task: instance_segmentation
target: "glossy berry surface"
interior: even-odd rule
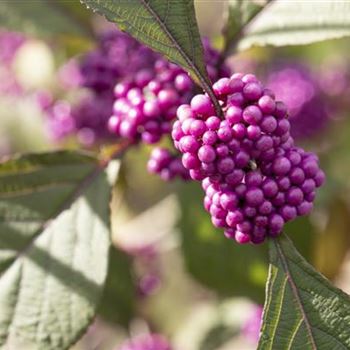
[[[226,183],[221,184],[206,178],[201,182],[206,194],[204,201],[205,208],[211,215],[214,226],[224,228],[226,237],[235,239],[239,243],[262,243],[267,236],[274,237],[281,233],[285,223],[294,219],[298,216],[308,215],[312,209],[315,190],[323,184],[325,177],[323,171],[319,169],[318,160],[313,154],[307,153],[299,148],[292,148],[287,151],[281,150],[282,155],[275,159],[272,165],[273,170],[266,172],[259,170],[253,170],[247,171],[241,181],[233,186]],[[289,160],[298,158],[294,155],[300,156],[299,161],[289,167],[288,173],[273,167],[275,163],[279,164],[281,159]]]
[[[83,90],[84,94],[77,103],[73,104],[67,101],[55,101],[43,109],[47,117],[47,127],[49,136],[55,141],[60,141],[68,136],[76,135],[79,143],[86,147],[90,147],[99,142],[113,139],[116,126],[115,120],[108,122],[113,113],[114,95],[114,88],[117,82],[127,78],[137,76],[137,72],[153,67],[159,55],[137,41],[130,36],[118,30],[109,30],[97,36],[97,44],[95,48],[78,58],[72,59],[60,69],[59,77],[64,88],[73,88]],[[122,125],[125,133],[131,133],[130,125]]]
[[[132,77],[128,77],[116,85],[114,90],[115,96],[115,100],[111,122],[114,126],[109,130],[118,137],[126,138],[134,142],[142,142],[150,144],[157,143],[163,135],[168,135],[171,131],[172,123],[176,116],[176,110],[182,104],[189,102],[191,98],[195,93],[196,88],[194,83],[190,78],[187,73],[178,66],[169,62],[163,58],[158,58],[151,68],[139,70]],[[204,45],[207,68],[210,73],[211,77],[215,80],[227,73],[227,68],[223,65],[218,70],[217,66],[219,59],[219,52],[211,47],[208,41],[204,39]],[[192,130],[194,134],[201,132],[201,125],[193,125]]]
[[[168,149],[160,147],[155,147],[152,151],[149,159],[147,164],[147,168],[150,173],[159,175],[162,180],[167,181],[171,180],[175,178],[179,178],[183,180],[187,180],[190,179],[188,171],[182,164],[180,157],[175,155],[171,153]]]
[[[212,86],[221,104],[223,117],[217,116],[209,97],[205,95],[194,96],[189,105],[182,105],[177,112],[178,120],[174,123],[172,134],[175,146],[182,154],[182,161],[192,179],[202,181],[202,186],[205,192],[204,207],[210,213],[213,225],[224,230],[226,237],[234,239],[239,243],[261,243],[268,237],[275,237],[281,233],[285,224],[299,216],[308,215],[312,209],[316,189],[322,185],[325,179],[324,172],[320,170],[317,156],[293,145],[294,141],[290,134],[290,126],[286,107],[281,101],[276,101],[272,92],[264,87],[253,74],[244,75],[235,73],[230,79],[221,79]]]
[[[213,88],[221,102],[224,115],[224,120],[215,115],[214,108],[208,96],[204,95],[197,95],[192,98],[190,104],[181,106],[177,112],[178,121],[174,123],[172,134],[175,146],[183,155],[184,166],[190,170],[191,177],[196,180],[200,180],[206,177],[214,177],[216,182],[234,184],[238,181],[240,172],[249,169],[250,162],[264,162],[273,160],[279,148],[287,148],[293,146],[293,141],[289,133],[290,125],[283,105],[275,101],[256,78],[250,75],[244,76],[235,73],[230,79],[223,78],[214,84]],[[244,83],[244,79],[248,79],[248,83]],[[237,93],[241,96],[237,101]]]

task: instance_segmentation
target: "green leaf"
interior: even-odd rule
[[[125,253],[114,247],[112,247],[110,253],[108,273],[104,292],[98,312],[101,317],[110,322],[117,323],[127,326],[135,314],[136,302],[136,288],[132,272],[130,258]]]
[[[81,35],[86,36],[91,35],[91,28],[85,17],[80,13],[64,0],[32,0],[28,1],[22,0],[0,0],[0,25],[10,30],[25,32],[31,34],[43,36],[60,35]]]
[[[334,198],[329,206],[328,219],[325,229],[319,236],[316,242],[314,257],[315,267],[320,271],[328,278],[332,279],[336,277],[339,271],[342,266],[350,247],[350,237],[349,233],[350,221],[350,214],[347,203],[342,198]]]
[[[262,0],[264,1],[254,0],[247,1],[241,0],[229,0],[228,4],[227,17],[227,21],[226,25],[224,29],[224,51],[227,52],[232,49],[236,45],[238,40],[240,39],[244,32],[245,27],[263,10],[267,3],[272,0]]]
[[[241,50],[247,49],[253,46],[263,46],[268,45],[279,46],[308,44],[329,39],[334,39],[344,37],[350,35],[350,1],[326,1],[322,0],[304,1],[287,1],[275,0],[247,29],[244,34],[243,38],[239,44]]]
[[[76,341],[92,320],[102,293],[107,272],[108,252],[110,246],[109,219],[110,176],[100,167],[96,159],[87,155],[71,152],[52,153],[22,156],[0,165],[0,348],[66,349]],[[108,174],[117,173],[118,164],[111,163],[108,169]]]
[[[313,226],[310,221],[310,217],[306,216],[302,216],[304,217],[299,217],[292,221],[287,223],[284,228],[284,233],[290,236],[290,238],[298,251],[305,257],[307,261],[312,262],[314,255],[315,244],[319,238],[319,234],[318,234]]]
[[[202,87],[209,95],[215,104],[217,102],[215,96],[212,91],[211,87],[211,83],[208,77],[203,58],[203,50],[196,20],[193,0],[134,0],[130,1],[90,0],[80,0],[89,8],[105,16],[108,20],[117,24],[120,29],[127,32],[141,42],[164,55],[169,59],[182,67],[189,72],[194,79],[199,82]]]
[[[263,302],[267,272],[267,258],[266,245],[252,246],[254,245],[240,245],[225,238],[222,229],[215,229],[211,223],[210,216],[204,209],[202,204],[203,192],[198,184],[186,184],[184,189],[180,195],[182,215],[180,225],[182,236],[182,248],[187,268],[194,278],[207,287],[215,291],[220,295],[225,297],[232,296],[242,296],[249,297],[260,303]]]
[[[267,285],[267,295],[265,303],[262,331],[258,349],[296,349],[311,350],[350,349],[350,299],[348,295],[336,288],[323,276],[312,267],[305,260],[296,250],[286,235],[276,239],[270,240],[270,260],[269,277]]]
[[[228,327],[222,324],[217,324],[216,326],[209,330],[200,344],[199,350],[216,350],[223,346],[224,344],[239,334],[239,330],[237,329],[232,329],[232,327]]]

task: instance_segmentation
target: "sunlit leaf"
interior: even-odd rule
[[[74,152],[58,152],[24,156],[10,160],[0,165],[0,347],[18,349],[31,348],[48,350],[53,349],[66,349],[76,341],[92,320],[103,290],[107,272],[108,252],[110,246],[109,223],[109,209],[110,183],[116,175],[119,164],[112,162],[108,169],[108,176],[95,158]]]
[[[237,43],[244,33],[245,28],[265,7],[271,0],[252,0],[248,1],[240,0],[228,0],[227,16],[227,22],[224,29],[224,41],[225,51],[228,51],[234,47]]]
[[[346,1],[325,1],[321,0],[305,1],[294,1],[274,0],[270,6],[247,28],[239,45],[239,49],[246,49],[253,46],[260,46],[271,45],[275,46],[294,45],[308,44],[329,39],[333,39],[350,36],[350,2]]]

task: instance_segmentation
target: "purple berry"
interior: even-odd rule
[[[264,194],[267,198],[272,198],[276,196],[278,192],[278,187],[277,182],[272,179],[268,179],[268,178],[264,180],[262,186],[262,190]]]
[[[230,157],[224,157],[226,158],[219,159],[217,163],[217,167],[218,171],[222,174],[226,174],[230,173],[234,170],[235,164],[232,158]]]
[[[206,116],[213,115],[214,113],[214,109],[211,102],[209,97],[205,95],[197,95],[192,98],[191,103],[191,108],[193,112],[199,115]]]
[[[279,234],[282,231],[285,221],[281,215],[276,214],[272,214],[269,219],[269,232],[271,236],[275,236]]]
[[[247,203],[252,206],[255,207],[259,206],[262,203],[264,199],[264,195],[263,191],[258,188],[250,188],[252,189],[248,189],[245,195]]]
[[[303,215],[307,215],[312,211],[313,205],[312,203],[307,201],[303,201],[297,208],[298,215],[303,216]]]
[[[276,175],[281,176],[285,175],[286,174],[290,171],[291,167],[291,164],[288,158],[284,157],[278,157],[273,163],[273,170]]]
[[[282,217],[286,222],[295,219],[297,215],[297,211],[295,207],[293,206],[285,205],[280,209],[280,213]]]
[[[230,211],[229,211],[226,217],[226,222],[229,227],[234,228],[235,228],[237,224],[241,223],[244,219],[244,215],[241,210],[237,209],[238,210]]]
[[[263,179],[261,173],[257,171],[252,171],[248,173],[247,173],[245,177],[245,182],[247,186],[252,187],[257,187],[261,185]]]
[[[287,203],[289,203],[291,205],[296,206],[302,203],[303,199],[304,199],[304,195],[301,189],[297,188],[298,187],[293,187],[287,192],[286,197]]]
[[[243,111],[243,120],[249,124],[254,125],[259,124],[263,116],[261,111],[257,106],[253,105],[246,107]]]
[[[275,102],[273,98],[267,95],[264,95],[259,99],[258,104],[261,110],[264,114],[270,114],[274,112],[275,108]]]
[[[250,236],[249,234],[238,231],[236,231],[235,236],[235,240],[240,244],[244,244],[249,243],[251,239],[250,240]]]
[[[251,100],[257,100],[261,97],[263,92],[260,83],[256,82],[250,82],[246,84],[243,89],[243,94],[246,99]]]

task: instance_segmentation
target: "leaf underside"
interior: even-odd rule
[[[331,285],[329,281],[308,264],[305,260],[296,250],[286,235],[270,241],[270,262],[269,275],[261,336],[258,349],[262,350],[269,349],[295,349],[311,350],[350,349],[350,298],[345,293]]]
[[[102,293],[107,272],[108,252],[110,246],[109,227],[109,205],[110,187],[105,172],[98,168],[96,160],[90,156],[69,152],[23,156],[0,165],[0,348],[66,349],[76,341],[92,320]]]
[[[346,1],[325,1],[321,0],[303,1],[288,1],[274,0],[270,6],[260,14],[258,18],[247,29],[244,36],[239,44],[239,49],[243,50],[255,46],[261,46],[270,45],[277,46],[310,44],[314,42],[345,37],[350,35],[350,2]]]

